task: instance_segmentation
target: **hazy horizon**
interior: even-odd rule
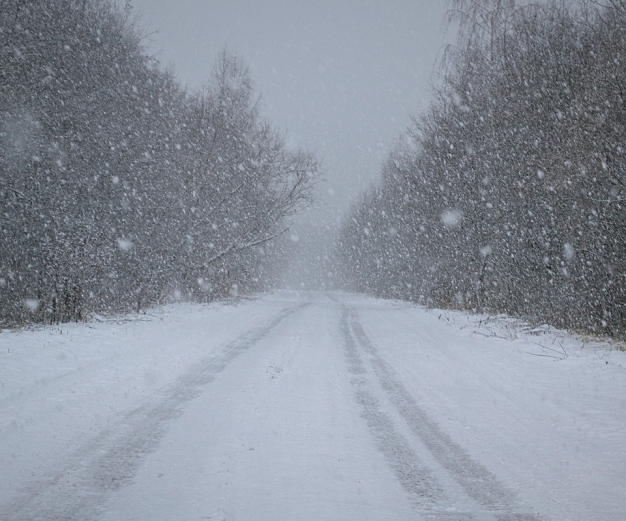
[[[431,99],[431,85],[437,82],[436,62],[446,41],[444,21],[446,3],[421,0],[410,2],[396,0],[291,2],[276,0],[257,2],[249,0],[219,1],[183,0],[173,3],[162,0],[132,0],[133,9],[149,34],[147,41],[150,51],[158,57],[163,66],[172,68],[177,78],[192,90],[199,88],[206,79],[219,52],[225,48],[241,56],[249,65],[256,90],[262,97],[262,112],[270,122],[284,131],[289,144],[310,148],[322,161],[326,178],[320,185],[320,200],[317,207],[296,219],[295,229],[300,239],[298,250],[302,259],[311,260],[310,248],[320,248],[314,229],[320,226],[334,228],[347,211],[351,202],[377,178],[386,156],[410,122],[410,116],[425,109]]]

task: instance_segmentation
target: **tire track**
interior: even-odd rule
[[[349,366],[349,370],[355,377],[351,379],[356,401],[361,406],[361,415],[365,420],[379,450],[383,455],[392,471],[413,502],[417,506],[427,507],[432,506],[443,499],[443,490],[428,468],[421,461],[408,442],[395,428],[392,420],[381,409],[379,402],[369,390],[367,378],[363,377],[366,372],[353,337],[350,332],[348,310],[344,306],[341,322],[341,330],[344,338],[345,352]]]
[[[173,383],[165,388],[150,402],[129,412],[112,428],[98,435],[74,453],[66,467],[45,481],[30,487],[17,498],[0,508],[0,518],[15,521],[64,521],[94,519],[97,515],[98,509],[108,496],[131,481],[144,458],[157,447],[167,427],[167,423],[180,415],[184,404],[200,395],[205,387],[234,360],[257,343],[284,320],[309,304],[304,303],[284,310],[267,324],[253,329],[226,345],[221,354],[200,361]]]
[[[380,356],[375,346],[367,336],[354,311],[344,306],[344,318],[346,330],[352,329],[358,343],[371,358],[371,363],[375,373],[390,401],[405,420],[411,430],[422,442],[441,465],[465,491],[467,495],[493,513],[499,521],[527,521],[540,519],[535,514],[516,512],[519,508],[514,494],[503,486],[489,470],[470,456],[462,447],[458,445],[428,417],[395,375],[393,370]],[[355,344],[353,350],[358,354]]]

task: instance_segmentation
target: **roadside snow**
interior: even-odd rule
[[[626,514],[626,354],[610,342],[580,337],[547,327],[530,328],[524,323],[504,317],[488,317],[459,312],[430,310],[400,302],[351,297],[351,302],[358,308],[366,331],[408,388],[435,421],[471,454],[479,458],[507,485],[546,517],[557,520],[623,520]]]
[[[0,334],[0,514],[12,519],[93,519],[98,511],[102,521],[159,520],[306,520],[423,519],[457,520],[536,519],[560,521],[622,521],[626,510],[626,354],[608,343],[578,337],[547,328],[532,329],[514,320],[424,309],[402,302],[384,301],[346,293],[279,292],[235,305],[172,305],[138,317]]]
[[[262,305],[255,301],[235,305],[215,304],[210,305],[176,304],[153,310],[144,315],[133,315],[117,320],[48,327],[33,331],[1,332],[0,337],[0,483],[0,506],[30,483],[51,479],[64,467],[68,456],[87,440],[113,424],[129,411],[139,406],[159,389],[172,382],[196,362],[217,352],[227,342],[253,327],[265,322],[285,307],[285,303],[265,301]]]

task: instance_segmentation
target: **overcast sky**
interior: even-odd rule
[[[262,94],[262,109],[267,119],[284,131],[290,144],[304,146],[317,153],[327,174],[321,189],[321,203],[318,209],[303,217],[298,228],[305,258],[311,255],[307,251],[321,241],[312,228],[320,223],[325,227],[337,222],[345,214],[350,202],[379,176],[381,165],[390,149],[410,123],[410,116],[423,110],[431,98],[431,85],[437,82],[436,60],[440,57],[447,37],[443,21],[447,2],[440,0],[132,0],[134,11],[151,34],[147,43],[163,65],[172,67],[180,81],[195,90],[207,79],[218,53],[225,47],[241,56],[249,65],[257,91]]]
[[[304,145],[318,153],[327,171],[328,182],[324,187],[325,197],[333,202],[323,212],[333,209],[342,212],[352,198],[379,174],[381,163],[399,135],[409,125],[409,114],[419,112],[429,100],[431,83],[437,79],[434,64],[444,44],[445,0],[133,0],[134,11],[141,15],[142,23],[151,31],[150,46],[164,65],[171,65],[181,81],[192,89],[200,86],[207,77],[219,51],[225,47],[241,55],[250,66],[253,80],[263,99],[263,111],[267,118],[286,132],[290,143]],[[334,199],[329,197],[328,191],[335,192]]]

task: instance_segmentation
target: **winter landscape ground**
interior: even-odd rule
[[[204,0],[0,0],[0,521],[428,521],[624,521],[626,517],[626,75],[626,0],[333,0],[208,2]]]
[[[86,323],[0,332],[0,520],[22,520],[353,520],[623,520],[625,509],[626,354],[613,344],[574,336],[549,328],[532,328],[507,319],[432,310],[396,301],[384,301],[349,293],[280,291],[243,300],[208,305],[176,304],[114,319],[95,316]]]

